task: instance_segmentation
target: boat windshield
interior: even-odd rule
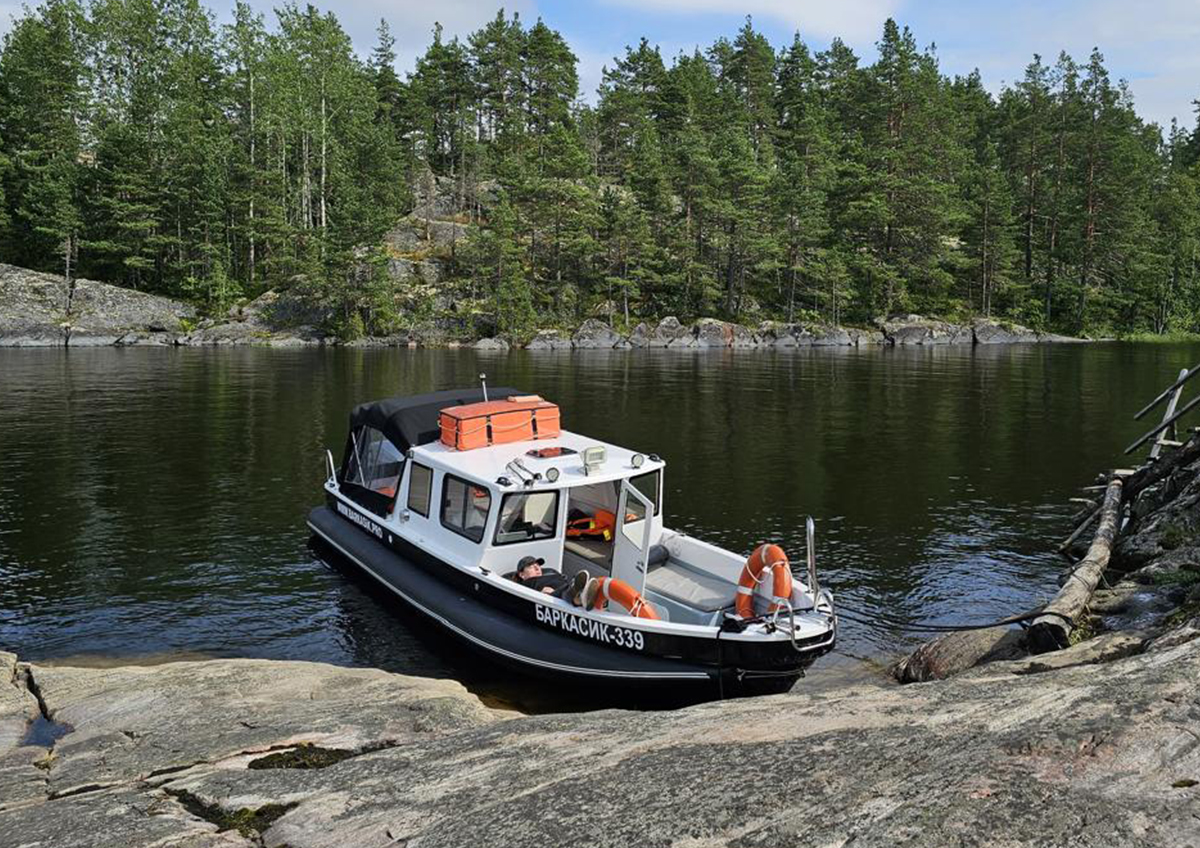
[[[378,514],[384,514],[394,499],[405,462],[404,456],[377,428],[365,426],[352,431],[349,438],[340,482],[350,490],[346,492],[350,497]]]
[[[557,490],[540,492],[507,494],[503,499],[495,536],[495,544],[500,545],[553,538],[556,532],[559,496]]]

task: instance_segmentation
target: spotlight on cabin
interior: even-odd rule
[[[603,465],[606,460],[606,448],[601,445],[595,445],[584,449],[581,454],[585,475],[589,474],[598,469]]]
[[[545,472],[545,478],[548,482],[553,483],[559,479],[560,474],[559,469],[552,467]]]
[[[642,467],[645,461],[646,457],[639,453],[635,453],[630,460],[633,468],[637,469]]]

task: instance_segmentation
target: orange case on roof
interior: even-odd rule
[[[535,395],[509,397],[505,400],[483,402],[446,408],[440,411],[439,420],[442,443],[458,450],[467,450],[498,444],[557,437],[560,431],[560,415],[558,406]]]

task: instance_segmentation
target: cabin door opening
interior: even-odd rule
[[[654,503],[626,479],[621,484],[613,549],[612,576],[627,583],[644,595],[650,542],[651,517],[654,513]]]
[[[577,567],[585,568],[594,576],[608,576],[612,566],[619,492],[618,485],[611,481],[574,487],[568,490],[566,533],[563,550],[570,556],[564,558],[564,566],[573,561]],[[570,574],[579,568],[564,568]]]

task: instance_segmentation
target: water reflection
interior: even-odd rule
[[[310,659],[483,680],[477,660],[447,654],[373,590],[327,566],[308,549],[304,515],[319,498],[323,449],[342,445],[349,407],[366,399],[473,383],[482,369],[492,383],[536,391],[562,404],[566,427],[667,458],[665,509],[671,526],[740,551],[771,538],[799,556],[805,515],[816,516],[823,578],[847,604],[904,618],[943,622],[999,616],[1029,607],[1053,590],[1060,563],[1050,553],[1069,520],[1068,498],[1139,433],[1131,413],[1197,355],[1195,345],[1089,345],[766,352],[692,351],[477,354],[470,351],[394,351],[140,350],[0,351],[0,646],[34,660],[87,653],[124,656],[161,652]],[[841,656],[894,652],[913,642],[912,634],[846,623]]]

